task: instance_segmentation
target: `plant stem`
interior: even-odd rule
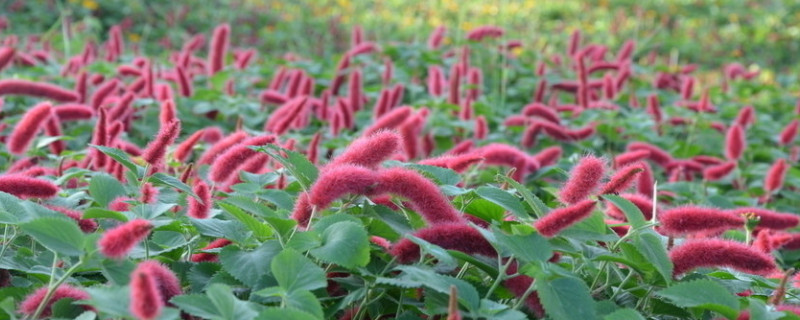
[[[79,267],[83,265],[85,257],[81,257],[78,262],[69,269],[54,283],[52,283],[54,276],[58,255],[59,254],[55,253],[54,262],[51,273],[50,283],[48,286],[48,290],[45,296],[30,319],[38,319],[43,311],[45,307],[54,294],[56,289],[68,279]]]
[[[493,292],[500,284],[506,277],[506,271],[511,264],[514,260],[514,255],[510,256],[505,264],[502,263],[502,258],[498,257],[499,272],[497,277],[492,285],[488,290],[484,298],[487,299],[491,296]]]

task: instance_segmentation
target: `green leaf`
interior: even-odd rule
[[[439,246],[426,241],[411,234],[407,234],[404,236],[414,243],[418,245],[423,253],[428,253],[434,256],[437,260],[438,267],[444,269],[449,270],[453,270],[458,266],[455,259],[450,255],[448,251],[443,248]]]
[[[456,286],[458,293],[458,301],[462,304],[470,311],[479,309],[480,305],[480,298],[476,289],[469,283],[463,280],[444,275],[438,274],[432,269],[423,268],[415,266],[399,266],[395,269],[404,272],[398,277],[394,278],[396,281],[394,285],[398,283],[413,284],[422,285],[443,294],[449,295],[451,286]],[[379,284],[381,281],[376,280]]]
[[[89,293],[90,297],[86,304],[93,306],[100,312],[107,316],[120,317],[131,317],[129,310],[130,298],[129,286],[95,286],[83,289]]]
[[[210,301],[216,309],[220,319],[231,319],[244,320],[253,319],[259,314],[255,304],[237,299],[234,295],[231,288],[222,284],[213,284],[205,291]]]
[[[123,286],[128,284],[130,280],[130,275],[137,265],[128,259],[122,260],[103,259],[101,263],[101,272],[108,280],[117,285]]]
[[[256,237],[261,240],[265,239],[269,237],[273,234],[273,230],[267,224],[263,223],[247,213],[243,210],[231,204],[224,202],[217,202],[220,207],[251,230]]]
[[[322,235],[322,246],[311,250],[310,253],[316,257],[325,261],[331,262],[349,268],[362,267],[367,265],[370,261],[369,248],[369,240],[368,235],[364,227],[356,223],[349,221],[338,222],[325,229]]]
[[[155,185],[172,187],[178,189],[199,200],[198,196],[194,193],[190,187],[178,179],[172,176],[160,172],[152,175],[148,177],[148,181],[152,182]]]
[[[261,278],[269,273],[269,269],[266,267],[271,261],[281,250],[280,244],[276,241],[267,241],[259,247],[252,251],[245,251],[236,246],[227,246],[223,248],[219,254],[219,259],[224,269],[237,279],[246,285],[255,285]]]
[[[427,165],[416,164],[412,163],[406,163],[402,165],[405,167],[414,169],[426,176],[433,179],[436,184],[440,185],[457,185],[460,181],[460,175],[451,169]]]
[[[295,290],[312,290],[325,287],[327,286],[327,281],[324,270],[315,264],[309,259],[292,249],[285,249],[274,257],[271,263],[271,270],[273,275],[276,279],[280,286],[290,293]]]
[[[633,239],[633,244],[648,261],[653,264],[658,272],[663,276],[664,280],[668,283],[672,281],[673,266],[665,247],[660,238],[653,230],[647,230],[642,232]]]
[[[311,291],[305,290],[296,290],[289,293],[286,297],[286,301],[287,307],[305,311],[310,313],[319,318],[323,318],[324,316],[322,307],[319,301],[315,295]]]
[[[270,144],[269,144],[262,148],[256,147],[255,150],[264,152],[280,163],[293,175],[305,190],[309,190],[310,186],[316,181],[318,174],[318,168],[313,164],[303,155],[294,151],[283,148]],[[285,159],[278,151],[286,153],[287,157]]]
[[[242,223],[236,221],[232,221],[216,219],[210,218],[212,219],[189,219],[198,230],[200,234],[212,237],[221,238],[226,238],[238,242],[243,242],[247,240],[251,234]]]
[[[640,209],[628,200],[623,198],[616,195],[607,194],[602,196],[605,199],[611,202],[618,208],[623,212],[628,221],[633,229],[639,228],[643,226],[647,223],[644,218],[644,216]]]
[[[116,220],[124,222],[128,221],[128,217],[121,213],[97,207],[93,207],[85,210],[82,216],[83,219],[102,218],[107,218]]]
[[[0,223],[13,224],[15,225],[20,223],[29,221],[36,218],[47,217],[64,218],[63,214],[61,214],[37,204],[27,200],[23,200],[7,193],[0,192]]]
[[[95,148],[107,155],[130,170],[132,172],[136,173],[138,178],[141,178],[143,174],[144,168],[138,166],[132,161],[127,153],[119,149],[96,145],[90,144],[90,146]]]
[[[503,183],[507,183],[513,187],[519,193],[532,209],[536,217],[542,217],[546,215],[550,210],[544,202],[532,193],[524,186],[512,178],[505,175],[500,175],[500,174],[496,176],[501,179]]]
[[[45,247],[57,253],[69,256],[80,256],[83,252],[85,241],[85,237],[78,226],[76,222],[67,218],[46,218],[35,219],[20,225],[22,231],[31,236]]]
[[[276,319],[287,320],[317,320],[318,318],[311,314],[301,310],[284,308],[271,307],[266,309],[259,314],[256,320],[272,320]]]
[[[607,315],[602,319],[607,320],[646,320],[640,313],[633,309],[620,309],[610,314]]]
[[[101,172],[99,173],[95,173],[92,177],[89,184],[89,192],[97,203],[102,207],[107,207],[110,202],[116,198],[127,194],[122,184],[114,177],[106,173]]]
[[[475,190],[476,194],[485,199],[499,205],[521,219],[529,219],[530,217],[526,212],[524,207],[516,197],[501,189],[489,186],[481,186]]]
[[[84,307],[77,304],[74,304],[75,300],[71,298],[64,298],[59,300],[52,304],[51,309],[53,318],[69,318],[74,319],[84,311]]]
[[[215,319],[219,317],[215,306],[207,296],[199,294],[191,294],[187,295],[175,296],[169,301],[184,311],[192,315],[205,319]]]
[[[497,228],[492,226],[492,229],[495,240],[500,246],[509,251],[516,257],[522,261],[529,262],[537,261],[542,262],[549,260],[552,256],[552,250],[547,240],[538,233],[533,233],[526,235],[507,235]]]
[[[670,287],[657,292],[656,294],[669,300],[677,306],[687,308],[694,307],[718,312],[731,319],[735,318],[738,313],[739,304],[737,298],[723,286],[713,280],[707,279],[698,280],[678,283]]]
[[[589,292],[589,288],[583,281],[570,277],[563,277],[548,281],[541,279],[536,279],[536,289],[542,304],[545,310],[550,317],[555,320],[586,320],[597,319],[594,309],[594,302]]]

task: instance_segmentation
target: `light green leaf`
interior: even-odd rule
[[[107,207],[110,202],[116,198],[127,194],[122,184],[114,177],[104,172],[94,173],[89,184],[89,192],[97,203],[102,207]]]
[[[245,251],[236,246],[227,246],[223,248],[219,254],[219,259],[224,269],[237,279],[246,285],[255,285],[261,278],[269,273],[268,266],[273,258],[280,252],[281,248],[280,244],[276,241],[267,241],[259,247],[251,251]]]
[[[319,301],[315,295],[311,292],[307,290],[296,290],[289,293],[286,297],[287,307],[305,311],[312,314],[318,318],[324,318],[323,310]]]
[[[513,187],[519,193],[532,209],[536,217],[542,217],[546,215],[550,210],[545,203],[531,192],[524,186],[512,178],[505,175],[497,175],[498,178],[502,180],[502,182],[507,183]]]
[[[669,300],[677,306],[686,308],[690,307],[694,307],[718,312],[731,319],[735,318],[738,313],[739,304],[737,298],[722,285],[710,279],[703,279],[693,281],[677,283],[670,287],[657,292],[656,294]]]
[[[521,219],[529,219],[530,217],[526,212],[524,207],[520,201],[516,197],[501,189],[489,186],[480,186],[475,191],[477,195],[502,207]]]
[[[542,262],[549,260],[552,256],[552,250],[547,240],[538,233],[533,233],[526,235],[508,235],[504,233],[496,227],[492,227],[492,231],[495,239],[500,246],[509,251],[516,257],[521,260],[527,262],[537,261]]]
[[[264,152],[283,165],[297,180],[305,190],[308,190],[313,183],[317,179],[318,173],[317,167],[313,164],[303,155],[294,151],[279,147],[275,145],[269,144],[264,147],[254,147],[255,150]],[[288,156],[284,158],[279,152],[283,152]]]
[[[595,312],[594,301],[590,295],[588,286],[582,281],[569,277],[564,277],[548,281],[541,279],[537,279],[536,284],[536,289],[542,304],[549,317],[555,320],[588,320],[597,319]]]
[[[128,217],[121,213],[114,211],[104,209],[97,207],[93,207],[85,210],[82,216],[83,219],[102,218],[107,218],[116,220],[124,222],[128,221]]]
[[[327,286],[327,281],[324,270],[315,264],[309,259],[292,249],[285,249],[273,258],[271,264],[271,270],[279,285],[288,292],[296,290],[312,290],[325,287]]]
[[[246,227],[241,223],[237,221],[233,221],[216,219],[210,218],[212,219],[189,219],[198,230],[200,234],[212,237],[221,238],[226,238],[238,242],[243,242],[247,240],[252,233],[246,229]]]
[[[80,256],[83,252],[85,241],[85,236],[81,231],[76,222],[67,218],[50,218],[45,217],[35,219],[20,225],[22,231],[31,236],[36,240],[47,248],[57,253],[69,256]]]
[[[356,223],[349,221],[338,222],[325,229],[322,235],[322,246],[311,250],[310,253],[317,258],[349,268],[361,267],[366,266],[370,259],[369,250],[369,240],[368,235],[364,227]]]
[[[132,172],[136,173],[138,178],[141,178],[144,172],[144,168],[136,165],[130,158],[129,155],[122,150],[114,148],[90,144],[90,146],[95,148],[107,155],[116,161],[124,166]]]
[[[640,313],[633,309],[620,309],[610,314],[607,315],[602,319],[607,320],[646,320]]]
[[[198,196],[194,193],[190,187],[178,179],[172,176],[160,172],[152,175],[148,177],[148,181],[152,182],[154,185],[163,186],[167,186],[172,187],[178,189],[199,200]]]
[[[669,258],[664,244],[656,233],[650,229],[642,232],[637,236],[633,238],[633,244],[646,259],[650,263],[651,263],[662,276],[667,283],[672,282],[673,264]]]
[[[607,194],[602,196],[605,199],[611,202],[615,206],[623,212],[628,221],[633,229],[639,228],[643,226],[647,223],[644,218],[644,216],[640,209],[628,200],[616,195]]]
[[[301,310],[284,308],[271,307],[266,309],[259,314],[256,320],[272,320],[276,319],[287,320],[317,320],[318,318],[311,314]]]
[[[273,234],[273,230],[266,224],[258,220],[241,209],[229,203],[223,202],[218,202],[219,206],[228,213],[243,224],[250,230],[251,230],[256,237],[261,240],[265,239],[269,237]]]
[[[234,296],[231,288],[222,284],[213,284],[205,291],[210,301],[216,309],[220,319],[229,319],[246,320],[253,319],[259,314],[256,305],[250,302],[239,300]]]

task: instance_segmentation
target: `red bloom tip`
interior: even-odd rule
[[[203,153],[198,161],[198,164],[210,164],[221,154],[225,151],[247,138],[247,134],[243,131],[237,131],[218,141],[210,148],[204,153]],[[208,132],[205,133],[204,138],[207,136]],[[212,130],[213,132],[217,130]]]
[[[75,300],[88,300],[90,297],[88,293],[80,289],[67,284],[63,284],[56,288],[51,298],[47,302],[40,316],[47,319],[52,313],[52,305],[62,299],[67,298]],[[18,312],[25,315],[32,316],[43,301],[47,293],[47,286],[43,286],[27,296],[19,306]],[[85,305],[81,307],[85,310],[92,310],[92,307]]]
[[[149,221],[141,219],[136,219],[127,222],[113,229],[106,231],[98,243],[100,250],[105,256],[116,259],[124,258],[133,247],[148,236],[153,226]]]
[[[727,240],[711,239],[696,240],[689,241],[670,250],[669,256],[674,265],[673,274],[676,276],[684,274],[698,267],[727,267],[742,272],[760,275],[767,275],[774,271],[776,267],[773,257],[741,243]]]
[[[208,60],[209,72],[212,75],[220,71],[224,66],[224,61],[229,45],[230,26],[227,24],[221,24],[215,28],[212,36]]]
[[[436,245],[449,250],[455,250],[470,254],[477,254],[492,257],[497,256],[497,252],[493,247],[482,235],[479,231],[468,225],[462,222],[457,223],[442,223],[418,230],[412,234],[417,237]],[[397,261],[404,264],[411,263],[420,258],[420,249],[418,245],[408,239],[404,238],[397,243],[391,248],[390,253],[397,258]]]
[[[545,216],[539,219],[534,223],[534,227],[544,236],[549,238],[553,237],[565,229],[581,221],[589,216],[592,212],[596,204],[596,201],[588,200],[582,200],[584,201],[577,202],[571,206],[554,210]]]
[[[434,183],[415,171],[400,167],[395,167],[380,171],[380,175],[378,181],[378,186],[373,194],[392,193],[406,198],[411,202],[411,206],[419,213],[430,223],[434,224],[452,222],[462,222],[463,220],[459,212],[450,204],[449,200],[445,197]]]
[[[635,151],[631,151],[627,152],[617,155],[614,159],[614,168],[620,168],[632,163],[648,158],[650,155],[650,150],[637,150]]]
[[[123,212],[121,211],[129,211],[131,205],[127,202],[130,201],[134,201],[134,199],[127,197],[121,196],[112,200],[109,204],[109,209],[111,210]]]
[[[349,164],[342,164],[334,167],[326,168],[320,175],[310,190],[309,203],[317,206],[320,210],[325,208],[330,205],[333,201],[347,194],[355,194],[364,195],[372,193],[378,182],[377,172],[361,166]]]
[[[138,274],[147,274],[154,280],[158,294],[161,299],[161,303],[168,306],[173,305],[168,301],[173,297],[182,294],[182,290],[180,282],[176,276],[168,267],[157,261],[153,260],[147,260],[138,264],[132,275],[134,276]],[[131,296],[132,298],[136,297],[136,293],[132,291],[135,288],[132,284],[131,289],[132,289]]]
[[[48,102],[42,102],[28,110],[17,124],[11,134],[8,138],[7,143],[9,152],[19,155],[25,153],[35,136],[43,127],[52,114],[52,105]]]
[[[365,129],[364,136],[368,136],[373,135],[382,130],[387,129],[395,129],[406,120],[408,119],[412,112],[412,108],[407,106],[402,106],[404,107],[399,107],[385,113],[381,117],[377,118],[373,124],[369,127]]]
[[[484,139],[487,137],[488,133],[488,125],[486,120],[484,116],[478,116],[475,120],[475,127],[474,131],[475,139],[480,140]]]
[[[714,208],[708,208],[693,206],[686,206],[669,209],[659,213],[658,218],[661,224],[659,231],[664,234],[672,236],[681,236],[696,233],[711,233],[744,227],[745,220],[742,216],[736,215]]]
[[[159,191],[159,190],[155,188],[152,184],[148,183],[146,183],[142,185],[141,192],[141,201],[142,203],[151,204],[156,202],[158,197]]]
[[[736,118],[734,122],[740,126],[744,128],[751,124],[755,123],[755,109],[751,106],[747,106],[742,108]]]
[[[209,186],[202,180],[198,179],[193,186],[193,192],[198,196],[199,200],[193,197],[189,197],[187,215],[196,219],[203,219],[207,218],[213,205],[211,192]]]
[[[496,26],[492,26],[486,25],[488,26],[481,26],[474,28],[467,33],[466,38],[467,40],[476,41],[480,41],[486,38],[496,38],[501,37],[504,33],[504,29],[500,27]]]
[[[773,193],[781,189],[784,183],[784,179],[789,168],[784,158],[780,158],[771,167],[765,177],[764,184],[764,189],[769,193]]]
[[[563,152],[561,146],[552,146],[539,151],[537,154],[533,155],[533,159],[539,163],[541,167],[553,165],[557,163],[561,156]]]
[[[577,165],[573,168],[567,181],[563,187],[559,195],[560,200],[566,204],[574,204],[583,200],[591,194],[598,186],[605,170],[605,160],[590,155],[582,158]]]
[[[427,42],[428,48],[434,50],[439,48],[443,40],[447,30],[444,26],[438,26],[430,35]]]
[[[209,169],[209,178],[215,182],[222,182],[230,180],[236,177],[240,168],[249,160],[259,155],[258,151],[250,149],[250,147],[257,146],[262,146],[268,144],[274,144],[277,139],[274,135],[269,134],[250,138],[237,145],[230,148],[216,158]]]
[[[731,161],[727,162],[721,164],[709,166],[703,170],[703,176],[705,180],[710,181],[714,181],[719,180],[723,178],[732,172],[737,166],[736,162]]]
[[[148,144],[144,151],[143,150],[142,158],[150,164],[154,166],[158,166],[164,158],[168,146],[172,145],[175,140],[178,136],[180,132],[181,126],[180,120],[176,119],[161,127],[161,128],[158,134],[154,140]]]
[[[733,124],[728,130],[726,135],[725,148],[725,155],[729,160],[734,161],[740,158],[746,147],[746,142],[744,129],[738,124]]]
[[[629,151],[646,150],[650,152],[648,158],[661,166],[665,166],[674,160],[669,153],[658,147],[647,143],[641,142],[636,141],[629,144],[627,148]]]
[[[639,163],[634,163],[619,169],[601,189],[600,194],[617,194],[629,188],[638,177],[645,169],[643,169],[643,164]]]
[[[46,205],[46,207],[52,210],[59,212],[76,221],[81,229],[85,233],[92,233],[98,228],[98,224],[94,220],[90,219],[82,219],[82,213],[78,211],[62,207],[50,205]]]
[[[781,132],[778,140],[781,145],[791,145],[797,135],[800,126],[800,122],[796,119],[790,122]]]
[[[473,150],[472,153],[480,155],[484,158],[484,165],[500,165],[515,168],[514,178],[519,182],[528,174],[534,172],[540,168],[540,163],[534,158],[530,156],[525,152],[513,146],[499,143],[493,143]]]
[[[139,319],[146,320],[154,319],[160,315],[164,304],[160,295],[156,281],[154,276],[144,272],[140,272],[137,268],[131,276],[130,287],[130,312]]]
[[[640,211],[643,215],[645,220],[651,220],[653,212],[653,207],[652,200],[645,196],[638,194],[623,194],[619,196],[633,203]],[[606,202],[607,209],[606,214],[611,217],[617,219],[624,221],[627,221],[627,219],[623,212],[611,202]]]
[[[15,95],[22,95],[38,97],[64,102],[71,102],[78,101],[80,97],[78,93],[74,91],[65,89],[52,84],[46,83],[15,79],[9,79],[7,80],[0,80],[0,96],[12,94]]]
[[[201,253],[194,254],[190,257],[192,262],[214,262],[218,261],[218,255],[214,253],[209,253],[203,252]],[[233,244],[229,239],[220,238],[211,242],[200,250],[208,250],[212,249],[221,248]]]
[[[792,213],[783,213],[761,208],[747,207],[749,208],[739,208],[727,211],[734,216],[740,216],[747,213],[751,213],[756,215],[760,219],[756,229],[766,229],[781,230],[796,227],[800,222],[800,217]]]
[[[51,198],[57,194],[59,190],[58,186],[47,180],[39,179],[30,177],[20,174],[6,174],[4,175],[0,175],[0,192],[3,192],[11,194],[20,198],[26,198],[30,197],[37,198]]]
[[[370,168],[377,168],[382,162],[388,158],[398,150],[402,140],[401,136],[397,133],[393,131],[379,131],[375,133],[358,139],[354,141],[338,156],[331,161],[328,167],[332,167],[344,164],[350,164],[362,166]]]

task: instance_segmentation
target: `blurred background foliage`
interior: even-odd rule
[[[727,62],[737,61],[751,68],[767,69],[779,73],[788,73],[797,56],[800,36],[800,1],[792,0],[507,0],[442,0],[420,1],[396,0],[280,0],[154,1],[132,0],[0,0],[0,13],[11,23],[1,34],[44,34],[56,44],[65,33],[77,33],[103,40],[110,25],[122,23],[128,42],[147,44],[142,50],[151,55],[179,46],[193,33],[210,31],[220,21],[233,21],[234,45],[258,47],[261,53],[292,53],[309,58],[329,58],[348,47],[349,31],[353,25],[363,26],[368,39],[424,43],[431,30],[442,24],[450,29],[449,40],[458,42],[465,31],[484,24],[498,25],[507,29],[507,38],[521,40],[525,45],[522,50],[547,53],[563,47],[573,29],[580,29],[588,40],[615,48],[628,39],[639,40],[639,52],[655,51],[677,63],[699,63],[705,68],[716,68]],[[762,77],[770,77],[771,72],[762,73]]]

